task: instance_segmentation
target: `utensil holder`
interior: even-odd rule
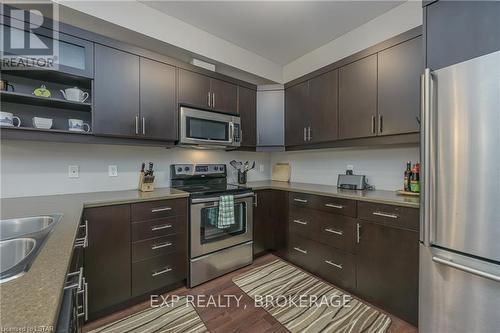
[[[145,177],[144,172],[140,172],[139,185],[139,187],[138,187],[141,192],[149,192],[154,191],[154,176],[152,182],[145,182]]]
[[[238,170],[238,184],[246,184],[247,182],[247,171],[244,171]]]

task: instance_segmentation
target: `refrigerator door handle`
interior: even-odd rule
[[[471,267],[458,263],[455,262],[449,259],[443,258],[439,256],[434,255],[431,259],[435,262],[455,268],[471,274],[472,274],[488,279],[498,282],[500,282],[500,276]]]
[[[435,158],[433,152],[434,143],[433,142],[434,135],[433,134],[434,126],[433,122],[432,97],[433,90],[432,71],[427,67],[421,77],[421,130],[420,134],[421,138],[421,158],[422,166],[421,170],[422,174],[421,191],[420,228],[420,240],[426,246],[431,246],[433,237],[433,212],[435,208],[432,198],[434,179],[433,173],[435,169]]]

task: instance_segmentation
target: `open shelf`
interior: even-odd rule
[[[21,93],[6,91],[0,91],[0,95],[3,102],[8,102],[25,104],[48,107],[68,109],[82,111],[91,111],[92,103],[70,101],[54,98],[39,97],[31,94]]]
[[[0,130],[7,130],[12,131],[10,130],[19,131],[39,132],[56,133],[72,134],[81,135],[90,135],[93,133],[91,132],[80,132],[67,130],[57,129],[46,129],[30,127],[18,127],[4,126],[0,126]]]

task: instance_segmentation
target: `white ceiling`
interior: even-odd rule
[[[268,59],[279,65],[284,65],[331,41],[399,5],[405,1],[151,1],[141,1],[141,2],[164,13],[174,17]]]

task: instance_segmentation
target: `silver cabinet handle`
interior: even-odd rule
[[[258,194],[256,193],[254,193],[254,207],[258,207]]]
[[[312,136],[311,132],[312,134],[311,126],[308,126],[308,141],[311,141],[312,140]]]
[[[399,217],[399,216],[395,214],[380,212],[372,212],[372,216],[373,215],[384,217],[396,219],[400,218]]]
[[[78,227],[86,229],[85,230],[85,235],[83,238],[79,238],[75,239],[75,243],[74,247],[76,248],[80,247],[85,248],[88,246],[88,220],[84,220],[84,225],[81,225]]]
[[[144,135],[146,134],[145,125],[145,117],[142,117],[142,134]]]
[[[216,107],[215,98],[215,93],[212,93],[212,107],[216,108],[214,107]]]
[[[342,236],[343,235],[343,231],[336,230],[329,228],[328,228],[323,229],[327,232]]]
[[[375,121],[376,123],[376,118],[373,114],[372,117],[372,127],[371,131],[373,135],[374,134],[376,133],[376,128]]]
[[[160,271],[157,271],[152,273],[152,277],[153,277],[167,273],[173,270],[170,268],[166,268]]]
[[[169,242],[167,242],[165,243],[152,245],[151,249],[154,250],[162,248],[171,246],[173,244]]]
[[[167,211],[169,211],[173,209],[170,207],[163,207],[161,208],[155,208],[150,211],[153,213]]]
[[[74,284],[66,286],[63,288],[64,290],[76,288],[79,290],[83,289],[82,288],[83,278],[83,265],[78,271],[69,273],[67,275],[68,278],[74,276],[78,275],[78,282]]]
[[[492,280],[498,282],[500,282],[500,276],[479,270],[475,268],[466,266],[458,263],[456,263],[448,259],[442,258],[437,256],[433,256],[432,259],[435,262],[443,264],[472,274]]]
[[[339,209],[343,209],[344,207],[343,205],[331,204],[325,204],[326,207]]]
[[[298,247],[294,247],[293,249],[301,253],[305,254],[309,253],[307,251],[302,249]]]
[[[361,226],[360,223],[357,223],[356,226],[356,243],[360,243],[360,230]]]
[[[83,316],[85,321],[89,320],[88,319],[88,284],[85,279],[85,276],[83,279],[83,290],[76,293],[81,294],[83,291],[83,301],[82,312],[77,312],[77,316],[78,318]],[[77,303],[77,309],[81,308]]]
[[[329,260],[325,260],[324,262],[339,269],[342,269],[343,268],[342,264],[337,264]]]
[[[308,223],[305,221],[297,220],[293,220],[293,222],[299,224],[303,225],[307,225]]]
[[[302,203],[308,203],[308,200],[296,198],[294,198],[294,201]]]
[[[212,93],[208,92],[208,106],[211,107],[211,94]]]
[[[379,133],[382,133],[383,131],[383,116],[380,114],[379,113],[378,120],[378,129]]]
[[[139,117],[137,114],[135,117],[135,134],[138,135],[139,133]]]
[[[161,225],[152,227],[151,230],[154,231],[170,228],[173,226],[169,224],[165,224],[167,225]]]
[[[308,128],[304,127],[304,142],[308,141],[307,140],[307,129]]]

